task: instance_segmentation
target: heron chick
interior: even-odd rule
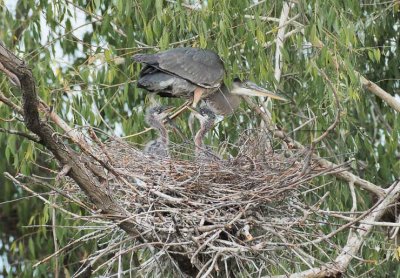
[[[158,105],[156,106],[150,107],[147,111],[145,119],[148,125],[155,129],[158,133],[158,138],[147,143],[144,149],[145,152],[151,154],[165,157],[169,157],[169,140],[167,128],[166,129],[164,121],[168,116],[169,112],[175,108],[173,107]]]
[[[210,160],[214,161],[216,160],[220,160],[220,157],[208,146],[204,145],[204,138],[207,133],[212,129],[215,123],[216,117],[213,111],[206,107],[202,107],[198,110],[189,107],[193,114],[200,122],[200,128],[197,132],[194,138],[196,159],[205,160]]]

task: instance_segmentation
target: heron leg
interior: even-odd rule
[[[193,137],[195,136],[194,123],[194,121],[195,117],[193,113],[192,112],[189,116],[188,121],[188,126],[192,136]]]
[[[192,106],[193,108],[197,107],[198,102],[201,100],[202,95],[204,91],[204,89],[202,88],[196,88],[194,91],[193,101]]]

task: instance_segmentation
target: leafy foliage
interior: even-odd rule
[[[53,110],[72,126],[93,126],[106,133],[127,136],[137,134],[145,128],[143,112],[147,104],[146,94],[134,86],[141,65],[133,64],[130,57],[138,52],[153,52],[179,46],[190,46],[208,48],[217,51],[225,62],[228,84],[235,75],[282,91],[291,102],[269,104],[273,120],[294,138],[306,145],[322,134],[340,112],[341,122],[317,148],[318,155],[339,163],[355,158],[352,169],[357,175],[385,188],[400,176],[399,130],[400,126],[399,114],[394,112],[385,102],[362,88],[354,71],[359,72],[393,95],[400,96],[400,31],[400,4],[395,1],[346,1],[300,0],[291,11],[282,54],[283,64],[281,80],[274,80],[275,41],[278,30],[278,23],[283,5],[283,1],[257,1],[209,0],[200,5],[195,1],[138,0],[134,1],[115,0],[111,1],[89,0],[49,1],[20,0],[13,6],[11,1],[0,2],[0,39],[28,62],[37,81],[38,92],[44,101],[52,104]],[[9,264],[5,263],[4,276],[23,272],[26,277],[46,275],[55,261],[32,268],[33,264],[55,251],[51,227],[52,209],[0,177],[0,236],[0,247]],[[48,163],[48,153],[42,148],[14,135],[0,133],[0,172],[35,174],[54,177],[56,166]],[[374,263],[353,263],[349,271],[354,276],[373,270],[375,276],[382,276],[389,268],[394,276],[398,273],[395,254],[397,246],[386,240],[382,230],[377,229],[367,242],[360,256]],[[244,103],[239,112],[221,121],[208,139],[208,143],[218,146],[221,141],[235,142],[244,129],[259,126],[260,119]],[[314,181],[315,185],[331,183],[320,191],[332,193],[322,206],[328,210],[342,210],[352,207],[350,193],[347,185],[339,181],[322,178]],[[62,263],[63,273],[74,273],[79,267],[80,261],[97,248],[96,240],[66,249],[57,260]],[[76,223],[58,211],[55,217],[58,246],[65,246],[74,238],[87,234],[87,230],[71,229],[86,223]],[[26,131],[22,122],[8,122],[18,116],[0,102],[0,127]],[[2,74],[0,80],[1,92],[17,103],[21,102],[18,90],[11,88]],[[333,93],[320,73],[321,69],[328,74],[339,94],[340,110],[336,108]],[[366,192],[357,189],[359,210],[369,208],[373,200]],[[127,139],[137,144],[143,144],[155,135],[151,131]],[[189,137],[185,116],[176,122]],[[33,189],[47,198],[50,193],[43,186]],[[84,209],[72,205],[68,209],[78,214],[84,214]],[[346,240],[346,233],[335,238],[337,244]],[[177,106],[180,100],[163,100]]]

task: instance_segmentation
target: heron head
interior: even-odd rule
[[[152,117],[160,121],[166,118],[169,114],[174,108],[173,106],[168,106],[159,105],[152,107],[148,110],[147,115],[147,117]]]
[[[188,107],[193,113],[194,116],[199,120],[201,124],[203,124],[207,122],[211,122],[214,123],[216,116],[213,111],[206,107],[202,107],[198,109],[192,108],[193,107]]]
[[[253,82],[247,80],[243,81],[236,77],[233,81],[233,86],[231,90],[231,93],[237,95],[249,96],[268,97],[284,101],[288,100],[282,96],[279,95],[259,86]]]

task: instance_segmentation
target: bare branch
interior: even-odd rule
[[[398,112],[400,112],[400,102],[394,97],[388,93],[380,87],[375,83],[367,79],[358,72],[356,70],[355,73],[360,79],[362,85],[368,90],[380,98],[385,102],[391,107]]]
[[[273,276],[273,278],[296,278],[305,277],[309,278],[334,277],[344,273],[353,258],[358,252],[360,248],[373,228],[375,226],[368,224],[361,224],[351,237],[348,238],[346,245],[342,248],[341,252],[334,262],[326,264],[320,267],[314,268],[301,272],[295,273],[288,275]],[[364,220],[367,222],[374,222],[379,220],[385,212],[388,206],[396,202],[400,194],[400,181],[394,183],[391,187],[386,190],[384,198],[379,205],[374,208]]]
[[[34,134],[30,134],[16,130],[10,130],[2,128],[0,128],[0,132],[16,135],[23,137],[32,141],[36,143],[41,143],[39,137]]]
[[[0,93],[0,101],[7,105],[8,106],[15,112],[21,115],[23,115],[23,109],[10,100],[1,92]]]
[[[286,23],[289,16],[290,9],[292,8],[294,4],[290,3],[284,2],[281,14],[279,21],[277,37],[276,42],[275,63],[275,69],[274,76],[277,83],[278,84],[280,80],[281,76],[283,63],[282,58],[282,53],[283,43],[285,38],[285,34],[287,23]]]

